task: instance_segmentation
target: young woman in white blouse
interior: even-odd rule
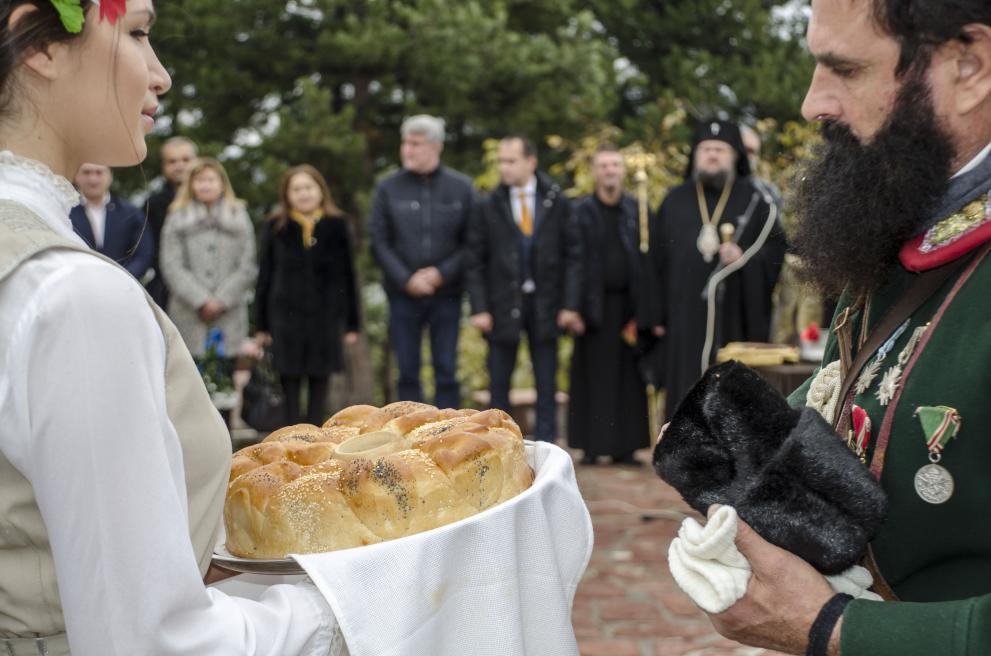
[[[142,161],[158,100],[172,84],[148,41],[155,14],[151,0],[13,0],[0,4],[0,268],[0,654],[98,655],[247,654],[328,654],[337,634],[333,613],[312,584],[272,586],[259,602],[228,596],[204,585],[220,524],[231,442],[174,327],[125,270],[89,251],[72,232],[68,211],[80,199],[66,179],[85,161],[125,167]]]

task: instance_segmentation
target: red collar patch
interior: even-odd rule
[[[908,241],[901,250],[899,256],[902,265],[910,271],[917,272],[935,268],[959,258],[991,240],[991,202],[986,194],[966,206],[966,207],[939,222],[923,234]]]

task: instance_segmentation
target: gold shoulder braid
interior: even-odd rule
[[[973,201],[959,211],[940,221],[928,230],[919,249],[923,253],[928,253],[935,249],[957,240],[975,228],[991,219],[989,215],[989,197],[986,195]]]

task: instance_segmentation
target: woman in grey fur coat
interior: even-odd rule
[[[171,291],[167,312],[179,330],[190,352],[196,357],[204,355],[206,338],[213,327],[222,331],[226,353],[235,354],[248,335],[248,303],[257,273],[253,226],[242,201],[237,199],[225,170],[218,161],[201,157],[190,169],[167,215],[162,232],[160,264],[165,281]]]

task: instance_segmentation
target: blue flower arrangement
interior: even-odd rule
[[[215,327],[210,329],[204,344],[204,354],[195,360],[207,390],[217,407],[221,409],[230,409],[236,400],[232,374],[234,365],[233,359],[226,357],[223,332]]]

